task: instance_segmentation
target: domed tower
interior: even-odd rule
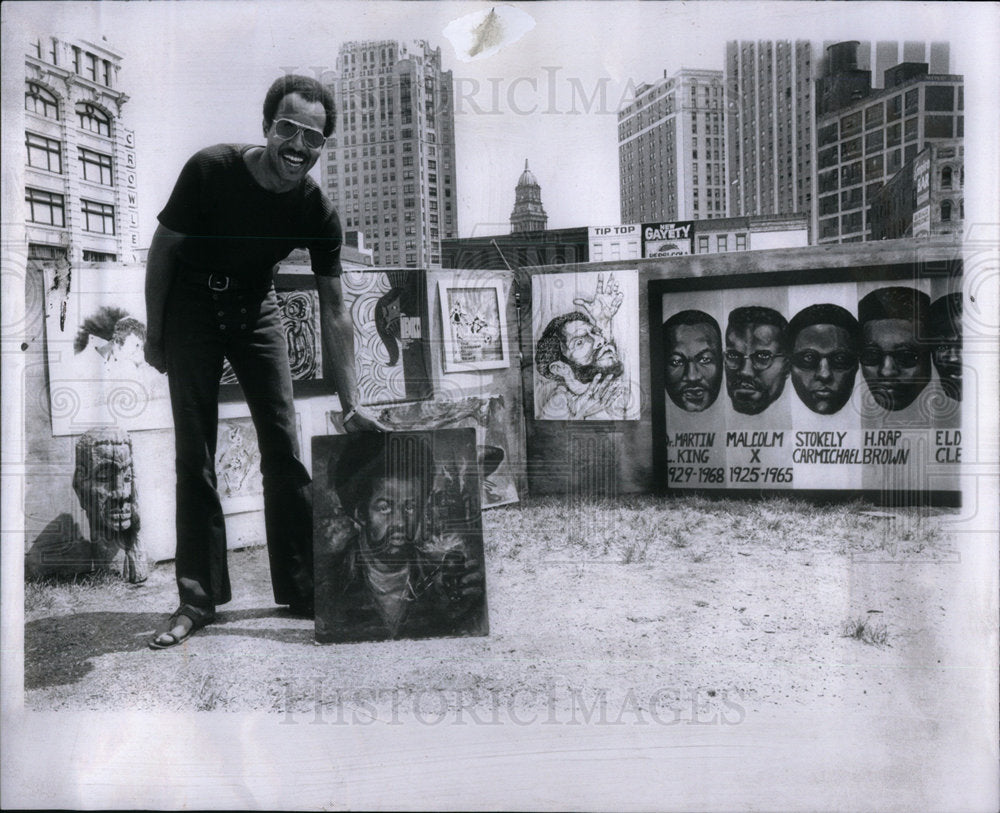
[[[547,217],[541,201],[540,186],[528,167],[528,160],[526,159],[525,168],[517,183],[515,205],[510,217],[511,233],[516,233],[546,229]]]

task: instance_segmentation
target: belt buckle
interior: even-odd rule
[[[214,291],[226,291],[229,287],[230,281],[228,276],[216,273],[212,273],[208,279],[208,288]]]

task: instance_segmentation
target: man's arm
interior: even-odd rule
[[[339,399],[345,414],[358,408],[359,402],[354,361],[354,336],[352,320],[343,300],[342,286],[339,278],[316,275],[316,281],[320,304],[321,331],[324,356],[333,375]],[[346,431],[383,430],[379,424],[356,410],[352,417],[344,423]]]
[[[146,362],[163,374],[166,370],[163,330],[167,296],[177,271],[177,266],[175,253],[184,235],[158,224],[148,252],[145,283],[146,315],[146,339],[144,349]]]

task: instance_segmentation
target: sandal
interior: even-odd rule
[[[149,642],[148,647],[155,650],[160,650],[173,647],[181,643],[191,636],[194,632],[215,620],[215,610],[206,610],[183,604],[169,617],[167,629],[163,632],[157,634]],[[184,617],[191,621],[191,625],[185,633],[179,636],[175,635],[171,631],[178,623],[179,617]],[[161,637],[169,640],[161,641]]]

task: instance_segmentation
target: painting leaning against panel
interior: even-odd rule
[[[319,643],[483,635],[488,634],[480,496],[475,433],[471,428],[420,432],[362,433],[314,438],[312,450],[314,494],[314,559],[316,594],[316,637]]]
[[[669,489],[719,489],[808,490],[957,494],[961,438],[962,361],[960,267],[951,267],[947,273],[919,273],[915,266],[900,265],[846,270],[820,281],[808,272],[767,276],[768,284],[731,278],[694,285],[684,280],[663,280],[650,283],[655,450],[662,484]]]

